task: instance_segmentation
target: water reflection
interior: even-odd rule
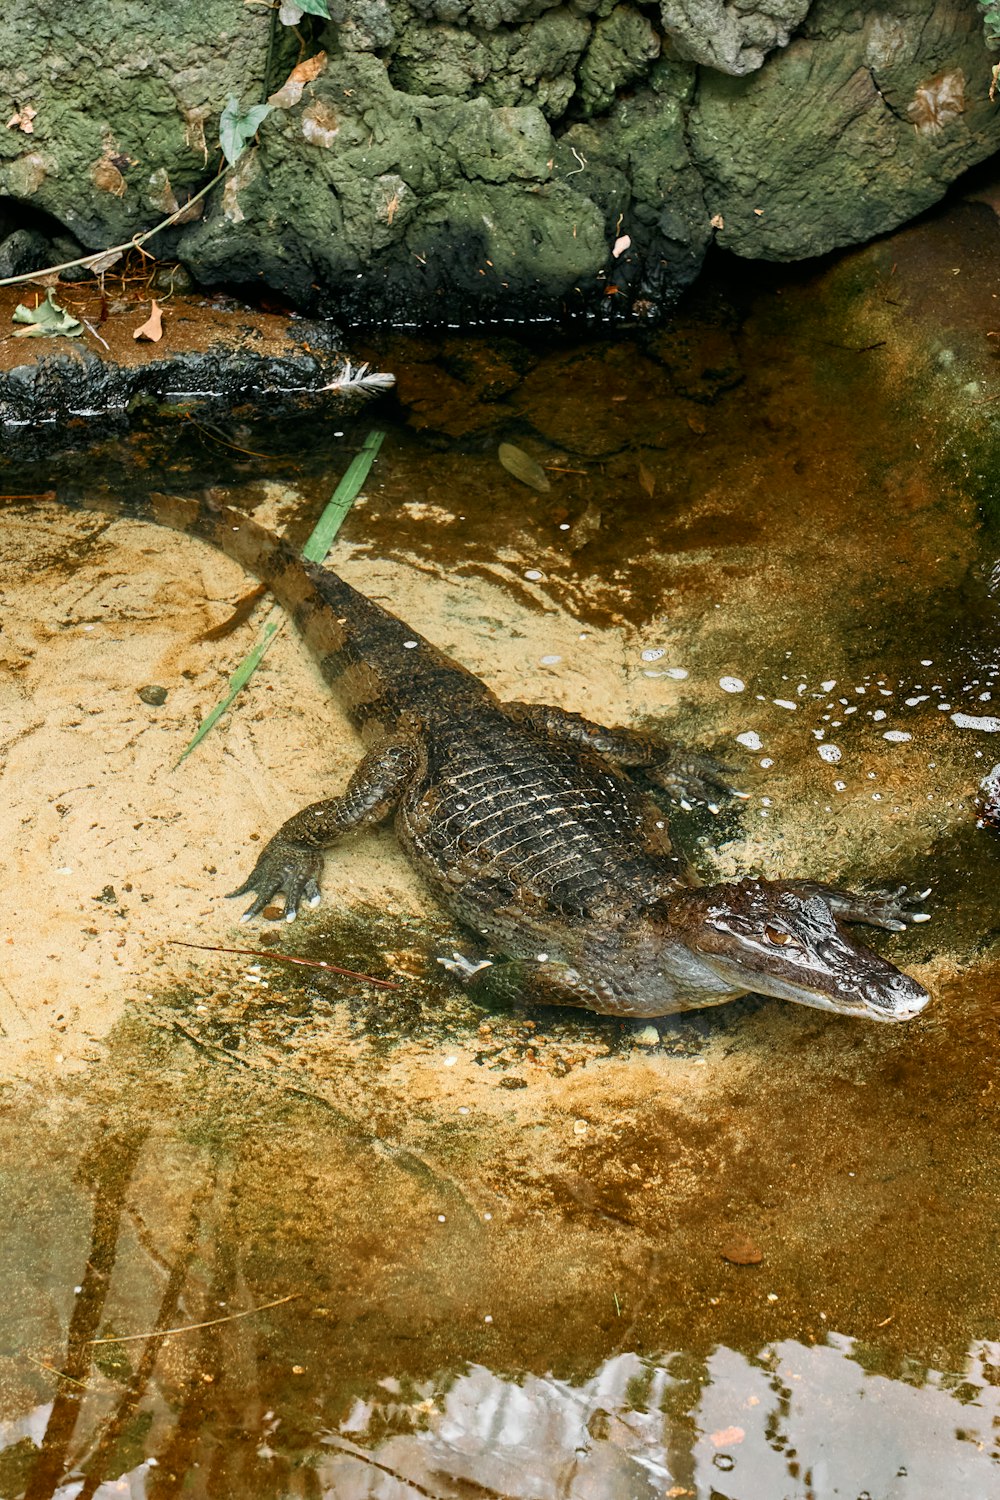
[[[786,1340],[749,1359],[724,1346],[712,1352],[696,1378],[683,1378],[684,1358],[654,1364],[627,1353],[610,1360],[582,1386],[531,1375],[516,1384],[476,1365],[439,1397],[428,1389],[415,1404],[397,1406],[421,1431],[393,1436],[365,1450],[365,1436],[392,1407],[392,1395],[358,1403],[338,1432],[323,1439],[338,1451],[317,1464],[323,1496],[360,1500],[407,1500],[420,1495],[489,1494],[527,1500],[656,1500],[664,1496],[702,1500],[825,1500],[839,1497],[876,1500],[961,1495],[986,1499],[1000,1483],[996,1430],[1000,1423],[1000,1344],[984,1343],[971,1347],[962,1373],[925,1372],[918,1384],[865,1374],[852,1338],[831,1334],[826,1345],[810,1347]]]
[[[173,1494],[313,1495],[328,1500],[453,1500],[457,1497],[502,1496],[512,1500],[830,1500],[937,1500],[946,1494],[988,1500],[1000,1482],[996,1429],[1000,1426],[1000,1343],[972,1345],[960,1372],[926,1371],[908,1383],[868,1373],[854,1339],[831,1333],[826,1344],[809,1347],[788,1339],[749,1357],[719,1346],[696,1369],[687,1355],[653,1362],[632,1353],[617,1355],[581,1384],[530,1374],[514,1381],[475,1364],[458,1376],[407,1386],[389,1375],[355,1400],[335,1431],[316,1431],[306,1469],[282,1451],[281,1418],[270,1412],[244,1410],[245,1422],[227,1430],[227,1459],[192,1426],[190,1404],[170,1404],[162,1385],[145,1389],[135,1407],[156,1452],[122,1471],[111,1455],[125,1432],[126,1395],[110,1421],[90,1425],[80,1413],[77,1462],[64,1470],[58,1398],[0,1426],[0,1471],[7,1479],[2,1494],[77,1500],[150,1500]],[[10,1486],[15,1454],[28,1484]],[[233,1462],[242,1448],[246,1463]]]
[[[508,1142],[504,1192],[489,1189],[485,1142],[453,1132],[422,1179],[373,1150],[312,1101],[279,1099],[179,1047],[158,1057],[157,1085],[148,1098],[128,1054],[84,1101],[62,1100],[58,1136],[40,1119],[9,1111],[0,1124],[4,1302],[0,1306],[0,1495],[5,1500],[104,1500],[108,1497],[327,1497],[331,1500],[460,1500],[487,1495],[531,1500],[819,1500],[843,1496],[932,1500],[949,1493],[987,1500],[999,1483],[1000,1345],[969,1333],[992,1328],[987,1246],[981,1282],[969,1281],[950,1325],[934,1307],[970,1242],[913,1221],[913,1254],[929,1275],[925,1300],[903,1279],[893,1315],[849,1314],[886,1296],[883,1278],[855,1257],[833,1274],[816,1264],[803,1305],[794,1304],[803,1235],[817,1234],[808,1200],[784,1199],[763,1267],[725,1265],[712,1239],[719,1224],[703,1164],[687,1191],[629,1221],[546,1200],[540,1182],[572,1170],[601,1197],[605,1169],[597,1155],[563,1157],[558,1121],[519,1158]],[[477,1163],[494,1209],[475,1218],[453,1211],[440,1184],[469,1179]],[[869,1214],[840,1196],[839,1214],[870,1242]],[[635,1071],[608,1059],[596,1084],[614,1105],[615,1078]],[[956,1141],[956,1165],[980,1153],[976,1131]],[[719,1188],[731,1196],[740,1176],[718,1167]],[[864,1340],[834,1332],[851,1321],[869,1330]],[[912,1186],[898,1178],[895,1196],[905,1204]],[[129,1100],[129,1123],[112,1101]]]

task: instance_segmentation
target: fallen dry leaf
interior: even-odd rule
[[[646,495],[651,499],[654,495],[656,482],[655,477],[645,465],[640,461],[638,465],[638,474],[640,485]]]
[[[745,1437],[745,1430],[737,1426],[732,1426],[710,1434],[710,1440],[715,1448],[737,1444],[743,1441]]]
[[[147,321],[134,331],[133,336],[135,340],[146,340],[157,343],[162,337],[162,313],[157,303],[154,299],[151,304],[151,312]]]
[[[277,108],[290,108],[299,102],[305,85],[314,80],[323,72],[327,63],[327,53],[322,51],[298,64],[278,90],[269,97],[268,103]]]
[[[721,1258],[735,1265],[755,1265],[763,1262],[763,1252],[748,1236],[734,1235],[720,1250]]]
[[[127,187],[125,179],[116,164],[107,158],[101,158],[91,169],[91,178],[95,186],[100,190],[122,198],[126,192]]]
[[[37,116],[37,110],[30,105],[26,105],[15,111],[6,123],[6,129],[18,129],[27,134],[34,133],[33,119]]]
[[[618,258],[626,250],[631,246],[631,239],[628,234],[617,237],[612,249],[612,254],[614,258]]]
[[[711,227],[722,231],[725,227],[725,222],[722,214],[716,214],[711,217],[710,221]]]

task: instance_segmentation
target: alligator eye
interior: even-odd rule
[[[787,945],[794,942],[790,933],[769,925],[764,930],[767,940],[771,943],[780,946]]]

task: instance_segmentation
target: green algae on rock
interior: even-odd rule
[[[300,305],[374,319],[446,322],[487,313],[519,317],[562,309],[648,312],[670,301],[696,276],[712,237],[742,256],[784,259],[814,255],[895,227],[939,198],[953,178],[1000,146],[1000,132],[987,97],[991,60],[974,0],[941,0],[928,23],[925,5],[906,0],[889,14],[861,12],[845,0],[772,0],[737,10],[713,0],[663,3],[659,15],[614,0],[334,0],[331,22],[305,18],[307,47],[328,53],[329,65],[286,110],[275,109],[223,188],[162,237],[162,253],[179,255],[199,281],[277,288]],[[0,134],[0,191],[11,203],[0,232],[70,232],[85,248],[98,249],[151,227],[170,203],[184,204],[213,174],[212,156],[226,99],[266,95],[299,61],[291,29],[278,26],[269,65],[269,13],[229,0],[188,1],[111,26],[106,8],[85,0],[65,18],[13,0],[0,20],[0,47],[9,58],[9,127]],[[633,241],[626,266],[610,254],[623,227]]]

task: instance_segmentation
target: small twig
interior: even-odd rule
[[[223,1061],[230,1065],[235,1065],[248,1070],[253,1066],[248,1060],[235,1053],[216,1048],[203,1040],[194,1032],[178,1020],[173,1019],[170,1024],[171,1028],[188,1041],[198,1050],[203,1052],[215,1062]]]
[[[166,940],[170,945],[179,946],[207,951],[239,954],[321,969],[329,973],[357,979],[381,988],[396,990],[400,989],[400,984],[375,978],[371,976],[334,965],[325,961],[309,959],[267,950],[256,950],[218,945],[197,944],[178,940]]]
[[[79,1386],[83,1389],[88,1389],[87,1383],[76,1378],[59,1369],[36,1358],[26,1351],[22,1351],[23,1357],[39,1368],[66,1381]]]
[[[205,196],[232,169],[227,163],[213,179],[169,216],[151,229],[140,234],[125,242],[73,260],[7,278],[0,279],[0,287],[28,283],[42,276],[57,275],[63,271],[81,266],[90,267],[110,255],[123,253],[131,249],[140,249],[151,238],[177,221],[191,206]]]
[[[267,460],[277,461],[273,455],[267,455],[253,450],[249,450],[233,443],[218,435],[208,427],[194,419],[190,413],[185,411],[182,415],[199,430],[217,442],[237,452]]]
[[[427,1489],[415,1479],[377,1460],[362,1448],[337,1434],[330,1432],[321,1440],[326,1444],[368,1465],[383,1474],[391,1477],[427,1500],[445,1500],[440,1492]],[[476,1491],[485,1496],[498,1496],[498,1492],[477,1484]]]
[[[160,1337],[199,1330],[251,1316],[301,1297],[303,1292],[290,1294],[259,1306],[206,1321],[129,1335],[97,1338],[85,1341],[90,1345],[122,1343]]]
[[[85,317],[80,320],[92,335],[110,352],[110,346],[104,338],[99,333],[93,325]]]

